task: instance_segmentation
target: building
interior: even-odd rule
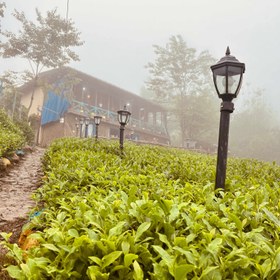
[[[110,138],[119,138],[119,127],[117,111],[126,107],[131,113],[130,121],[125,130],[125,137],[137,141],[149,142],[154,143],[169,144],[169,137],[166,126],[166,121],[167,115],[166,110],[159,105],[145,99],[137,95],[69,67],[62,67],[64,68],[55,69],[44,72],[39,75],[38,79],[28,83],[21,87],[21,101],[24,106],[28,107],[30,103],[33,90],[34,92],[34,98],[29,113],[30,116],[37,116],[40,121],[37,137],[38,144],[45,146],[49,144],[53,139],[63,137],[85,137],[85,129],[89,138],[95,136],[95,126],[93,122],[93,118],[96,114],[102,116],[102,120],[98,132],[99,137]],[[89,123],[88,125],[84,124],[86,119]]]

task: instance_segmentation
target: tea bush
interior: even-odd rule
[[[0,157],[5,155],[21,147],[25,142],[25,138],[23,133],[19,127],[13,123],[11,119],[8,116],[3,110],[0,110]]]
[[[226,191],[214,190],[215,165],[217,161],[215,157],[169,148],[149,146],[139,146],[126,142],[124,154],[120,153],[117,142],[74,139],[61,139],[54,142],[45,154],[43,162],[45,173],[44,186],[37,191],[34,197],[38,202],[44,202],[44,208],[39,215],[35,216],[27,226],[35,232],[29,237],[36,239],[40,245],[25,251],[7,241],[10,234],[2,233],[5,243],[17,265],[10,265],[7,269],[10,275],[16,279],[208,279],[280,279],[280,241],[279,237],[280,223],[279,215],[280,169],[279,165],[251,160],[229,159],[228,167]]]

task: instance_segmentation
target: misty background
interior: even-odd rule
[[[231,53],[247,65],[240,94],[234,102],[236,110],[232,115],[232,120],[230,134],[230,147],[235,155],[253,157],[268,160],[280,161],[278,144],[279,140],[279,125],[280,115],[279,111],[280,99],[278,87],[278,63],[280,59],[279,47],[280,43],[280,2],[276,0],[265,1],[257,0],[236,0],[231,2],[220,0],[132,0],[83,0],[79,1],[69,0],[27,0],[23,1],[9,0],[6,3],[5,15],[1,22],[1,29],[18,31],[17,21],[9,14],[15,9],[24,12],[29,19],[35,18],[35,7],[43,12],[57,7],[57,11],[63,16],[71,18],[81,35],[84,45],[75,50],[80,57],[80,62],[72,62],[69,66],[137,94],[142,94],[145,83],[149,78],[149,73],[145,67],[149,62],[153,62],[155,58],[153,45],[165,46],[171,36],[180,34],[190,48],[194,48],[199,52],[206,50],[217,60],[224,56],[226,47],[230,45]],[[21,71],[27,68],[26,62],[19,59],[1,59],[0,68],[1,75],[5,70]],[[216,109],[219,113],[219,101],[217,97]],[[257,136],[253,139],[248,139],[252,133]],[[218,121],[216,125],[218,130]]]

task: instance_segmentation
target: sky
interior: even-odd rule
[[[149,74],[145,66],[149,62],[153,62],[155,57],[153,45],[165,46],[172,35],[181,35],[189,47],[196,48],[198,53],[206,49],[218,60],[225,55],[226,46],[229,46],[232,54],[241,62],[245,62],[246,68],[242,90],[238,98],[245,98],[248,87],[255,89],[264,89],[265,98],[274,110],[279,111],[280,103],[279,77],[280,51],[280,0],[236,0],[232,1],[222,0],[79,0],[5,0],[6,6],[5,17],[1,20],[2,30],[14,30],[18,27],[17,21],[9,15],[15,9],[24,12],[29,19],[35,18],[35,7],[42,12],[56,8],[59,13],[66,18],[67,2],[69,3],[68,17],[74,21],[77,28],[81,33],[81,39],[85,42],[83,46],[75,49],[80,58],[80,62],[73,62],[69,66],[129,91],[138,95]],[[27,63],[15,58],[16,59],[0,59],[0,74],[6,70],[12,70],[19,71],[27,68]]]

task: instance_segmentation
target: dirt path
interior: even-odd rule
[[[36,147],[32,152],[29,152],[21,159],[17,165],[13,166],[6,176],[0,177],[0,231],[6,230],[7,225],[12,224],[17,220],[26,218],[28,214],[32,207],[34,207],[34,201],[30,198],[35,189],[39,186],[42,175],[41,166],[41,159],[44,152],[44,149]]]
[[[8,170],[7,174],[0,174],[0,232],[13,232],[9,242],[17,243],[22,230],[22,226],[28,221],[28,215],[31,209],[35,206],[35,202],[31,198],[33,192],[40,186],[42,177],[41,164],[41,160],[45,150],[41,148],[37,147],[31,152],[26,153],[16,165],[14,165]],[[11,262],[8,257],[6,257],[7,250],[0,246],[0,280],[11,280],[4,268],[6,264]]]

